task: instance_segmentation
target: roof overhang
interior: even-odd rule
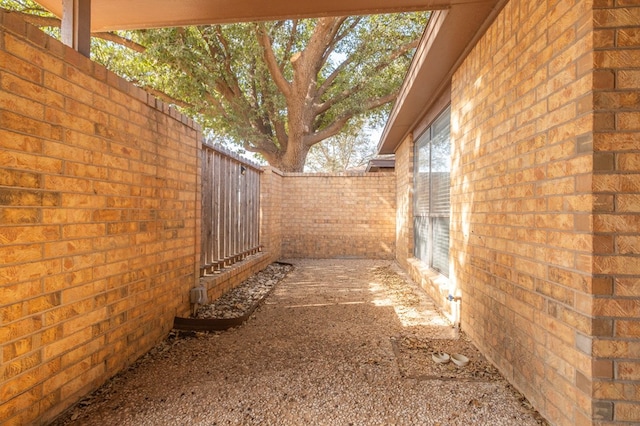
[[[379,154],[387,154],[394,153],[398,147],[419,124],[432,107],[436,104],[450,84],[452,75],[508,0],[480,0],[473,3],[462,4],[458,2],[449,9],[434,12],[424,33],[402,87],[382,134],[378,149]]]
[[[401,12],[406,11],[433,10],[447,9],[455,5],[473,5],[479,0],[325,0],[319,1],[263,0],[90,0],[91,16],[91,32],[162,27],[174,27],[192,25],[273,20],[294,18],[357,15]],[[63,15],[63,0],[36,0],[44,7],[59,17]]]
[[[395,167],[395,155],[385,155],[383,156],[379,156],[375,157],[369,161],[365,170],[367,172],[376,172],[388,170],[393,170]]]

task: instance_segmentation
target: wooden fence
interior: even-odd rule
[[[259,167],[223,149],[202,143],[202,223],[201,276],[211,273],[241,260],[248,256],[256,253],[260,250],[259,237],[259,217],[260,177],[261,171]]]

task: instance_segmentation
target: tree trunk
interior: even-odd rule
[[[290,139],[286,151],[279,155],[275,167],[284,172],[301,173],[303,171],[309,149],[301,140],[292,140]]]

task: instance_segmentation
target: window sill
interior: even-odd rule
[[[450,282],[449,278],[445,276],[439,272],[431,268],[427,265],[421,260],[414,257],[407,260],[411,268],[412,269],[417,272],[420,276],[425,278],[432,283],[433,287],[438,287],[448,293],[449,286]]]

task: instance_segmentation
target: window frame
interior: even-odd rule
[[[451,182],[450,176],[451,170],[451,104],[447,105],[415,140],[414,148],[413,205],[413,232],[414,242],[413,255],[431,269],[448,278],[449,274],[450,231],[451,206],[450,202]],[[438,180],[434,170],[434,144],[444,142],[448,147],[446,158],[446,166],[444,171],[449,175],[446,196],[443,195],[443,186],[434,186],[434,181]],[[421,173],[421,169],[427,167],[427,185],[424,184],[425,172]],[[446,212],[441,203],[446,199]],[[425,148],[429,159],[424,160]],[[442,240],[444,236],[446,243],[446,250]]]

